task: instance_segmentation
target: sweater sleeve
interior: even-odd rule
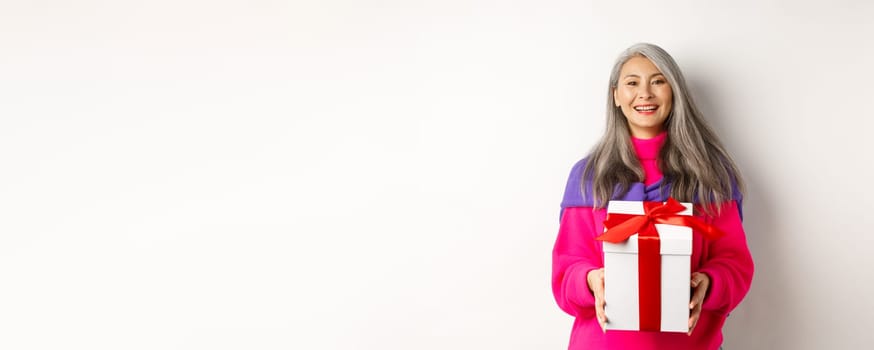
[[[719,215],[709,218],[710,223],[725,232],[727,236],[707,242],[707,249],[708,255],[698,271],[709,275],[711,282],[708,294],[701,308],[721,314],[727,314],[739,304],[748,292],[752,281],[754,270],[754,264],[748,247],[746,237],[741,222],[738,203],[734,200],[724,204]]]
[[[599,248],[600,243],[594,240],[596,234],[592,207],[569,207],[564,210],[561,220],[558,234],[553,251],[552,278],[552,287],[554,296],[561,309],[573,316],[579,317],[583,314],[594,313],[594,297],[587,284],[587,275],[589,271],[603,267],[603,257]]]

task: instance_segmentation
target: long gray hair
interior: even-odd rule
[[[659,154],[658,164],[665,178],[662,184],[670,183],[670,195],[680,201],[700,203],[707,214],[714,214],[713,205],[733,199],[733,182],[741,192],[743,187],[737,167],[713,131],[706,123],[693,101],[682,73],[673,58],[663,48],[647,43],[639,43],[628,48],[618,57],[610,75],[607,103],[607,123],[605,133],[588,157],[582,180],[584,194],[593,196],[596,207],[603,208],[610,199],[625,194],[633,183],[644,181],[644,172],[636,157],[632,143],[628,123],[620,107],[615,104],[613,91],[617,86],[621,68],[632,57],[641,56],[650,60],[666,78],[673,91],[673,107],[663,126],[667,131],[667,139]],[[592,179],[592,193],[586,193],[586,179]]]

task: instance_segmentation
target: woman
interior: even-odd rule
[[[741,301],[749,289],[754,268],[741,223],[741,192],[737,167],[693,103],[684,78],[672,57],[658,46],[642,43],[631,46],[618,58],[610,76],[605,134],[589,155],[573,166],[562,203],[560,227],[553,253],[552,285],[555,298],[561,309],[575,317],[568,349],[718,349],[722,342],[722,327],[726,317]],[[665,201],[669,197],[696,204],[696,216],[727,233],[723,238],[708,241],[693,233],[689,334],[677,333],[604,330],[610,315],[605,315],[603,253],[601,242],[594,239],[604,231],[605,208],[608,200]]]

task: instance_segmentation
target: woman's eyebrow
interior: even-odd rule
[[[632,77],[636,78],[640,78],[640,76],[636,74],[628,74],[624,76],[624,78],[628,78]],[[664,76],[664,74],[660,72],[659,72],[649,76],[651,77],[660,76]]]

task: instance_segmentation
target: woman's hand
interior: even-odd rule
[[[595,306],[596,316],[600,326],[601,326],[603,332],[606,332],[606,324],[607,320],[604,309],[605,309],[604,288],[604,268],[592,270],[587,274],[587,281],[589,289],[592,291],[595,299]]]
[[[698,272],[694,272],[691,276],[691,287],[693,291],[691,297],[689,306],[690,310],[689,327],[688,335],[691,335],[700,317],[703,302],[709,287],[710,279],[708,275]]]

